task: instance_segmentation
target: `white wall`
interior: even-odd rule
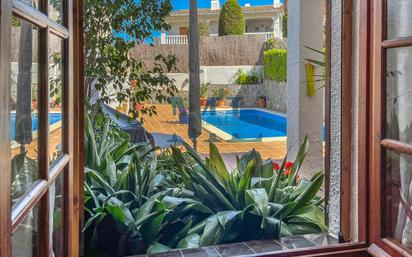
[[[274,30],[274,23],[273,19],[249,19],[245,21],[246,28],[246,32],[248,33],[265,32],[273,32]]]
[[[262,78],[263,76],[263,66],[200,66],[201,72],[200,77],[201,83],[207,83],[221,85],[230,85],[235,83],[239,69],[243,72],[249,73],[256,72],[256,74]],[[176,85],[179,90],[188,90],[188,80],[189,76],[188,73],[169,73],[168,76],[176,80]]]

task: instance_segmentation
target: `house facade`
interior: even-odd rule
[[[273,5],[252,6],[251,4],[246,4],[242,6],[245,22],[245,34],[264,34],[266,39],[275,38],[282,38],[282,17],[284,12],[284,8],[280,0],[274,0]],[[169,31],[162,31],[161,36],[157,38],[156,43],[163,44],[187,44],[187,37],[189,29],[189,10],[180,10],[172,12],[167,21],[171,27]],[[198,11],[199,24],[203,24],[207,29],[207,36],[218,36],[218,24],[221,8],[219,0],[211,0],[211,8],[200,8]]]

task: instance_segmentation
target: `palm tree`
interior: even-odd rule
[[[199,46],[198,23],[198,17],[197,0],[190,0],[189,30],[189,124],[188,133],[193,143],[193,146],[196,150],[197,146],[197,139],[201,133],[200,91],[200,81]]]

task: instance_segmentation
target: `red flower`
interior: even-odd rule
[[[293,162],[287,161],[289,162],[286,162],[285,166],[285,170],[291,170],[294,165],[294,162]]]
[[[280,169],[280,165],[278,163],[274,162],[273,163],[274,167],[274,171],[278,171]]]

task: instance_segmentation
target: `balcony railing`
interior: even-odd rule
[[[154,43],[157,44],[176,45],[184,45],[188,44],[188,37],[185,35],[170,35],[166,36],[161,36],[155,39]]]
[[[166,36],[161,36],[155,39],[154,43],[156,44],[175,45],[184,45],[188,44],[188,37],[185,35],[170,35]],[[256,32],[254,33],[245,33],[245,35],[264,35],[266,41],[270,39],[275,38],[275,33],[273,32]],[[219,35],[217,34],[210,34],[209,37],[216,37]]]

